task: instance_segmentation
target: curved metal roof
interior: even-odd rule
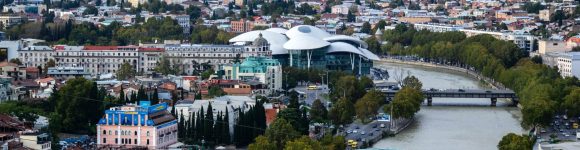
[[[354,53],[360,55],[364,55],[358,48],[350,44],[343,42],[332,42],[328,48],[326,53],[343,52]]]
[[[330,45],[330,43],[326,41],[314,37],[308,36],[298,36],[296,37],[291,39],[283,45],[283,48],[290,50],[306,50],[317,49],[325,47],[329,45]]]
[[[348,43],[342,42],[334,42],[330,44],[330,45],[327,49],[327,53],[341,52],[345,52],[357,54],[362,56],[368,59],[373,60],[379,60],[379,57],[366,49],[362,48],[358,48]]]
[[[363,41],[358,38],[350,36],[344,35],[336,35],[322,39],[329,42],[345,41],[349,41],[360,45],[360,47],[364,48],[368,48],[368,44],[364,41]]]
[[[314,37],[320,39],[321,39],[332,36],[329,33],[316,27],[308,25],[300,25],[295,27],[294,27],[287,31],[286,34],[290,39],[295,38],[302,36],[307,36]]]
[[[365,57],[371,60],[380,60],[380,58],[375,54],[366,49],[362,48],[360,48],[358,49],[362,51],[360,52],[363,52]]]
[[[262,34],[263,38],[264,38],[269,42],[271,51],[273,55],[282,54],[288,54],[288,51],[281,46],[288,41],[288,38],[285,36],[276,32],[261,30],[254,30],[256,31],[252,31],[241,34],[229,40],[229,42],[233,43],[236,42],[252,42],[257,38],[258,38],[260,33]]]
[[[281,34],[287,34],[285,33],[289,30],[282,28],[271,28],[264,30],[267,31],[278,33]]]

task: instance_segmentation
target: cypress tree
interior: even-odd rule
[[[119,95],[119,100],[118,101],[122,103],[126,103],[125,98],[125,93],[123,87],[123,85],[121,85],[121,87]]]
[[[183,115],[183,111],[182,110],[179,118],[178,129],[178,140],[182,140],[184,136],[182,135],[186,132],[184,128],[184,124],[185,120]]]
[[[308,134],[309,122],[308,115],[307,117],[307,112],[305,108],[301,109],[302,114],[300,124],[302,126],[301,128],[303,129],[302,134]]]
[[[223,124],[222,119],[221,112],[219,112],[216,118],[216,119],[213,131],[214,131],[214,135],[212,140],[215,141],[215,144],[221,144],[222,142],[220,138],[224,135],[222,135]]]
[[[231,144],[231,137],[230,130],[229,113],[227,106],[226,108],[224,118],[223,120],[225,124],[223,134],[223,140],[221,140],[225,143],[223,144]]]
[[[205,131],[204,121],[203,116],[204,118],[204,110],[202,106],[201,108],[198,115],[197,127],[196,127],[198,132],[196,134],[196,141],[199,141],[203,139],[204,137],[203,138],[204,132],[202,131]]]
[[[207,112],[205,118],[205,125],[204,129],[205,129],[204,139],[208,142],[210,142],[213,138],[213,127],[214,123],[213,110],[211,103],[208,104]]]
[[[159,102],[158,92],[157,88],[155,88],[152,97],[151,95],[151,100],[152,106],[154,104],[158,104]]]
[[[139,89],[137,94],[137,98],[136,101],[139,101],[147,99],[147,97],[144,90],[143,85],[141,85]]]
[[[266,118],[265,109],[263,105],[263,101],[259,101],[256,105],[255,107],[256,119],[255,118],[256,123],[256,127],[260,128],[261,129],[256,131],[258,132],[256,132],[258,135],[256,137],[263,134],[267,127],[266,120]]]

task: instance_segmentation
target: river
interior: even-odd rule
[[[406,129],[393,137],[388,137],[379,141],[372,146],[375,148],[380,148],[402,150],[493,150],[504,135],[511,132],[520,134],[526,131],[520,126],[521,114],[517,107],[507,107],[511,102],[504,100],[498,100],[497,107],[490,107],[490,99],[436,98],[433,98],[433,106],[422,106],[420,111],[416,115],[416,121]],[[434,88],[439,89],[457,88],[474,89],[486,89],[479,81],[464,74],[453,71],[441,70],[419,66],[389,63],[375,63],[375,67],[387,69],[391,73],[398,68],[402,68],[403,72],[416,76],[423,84],[424,89]]]

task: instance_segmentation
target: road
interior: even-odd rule
[[[298,86],[293,90],[299,91],[305,93],[306,97],[305,98],[300,100],[301,104],[302,102],[305,104],[310,107],[312,104],[316,99],[320,99],[325,106],[328,107],[327,103],[329,100],[325,98],[326,97],[322,95],[328,95],[329,93],[329,89],[324,86],[318,86],[321,88],[318,90],[309,90],[308,91],[307,86]]]
[[[389,122],[379,122],[375,120],[370,123],[366,124],[356,123],[351,124],[347,127],[346,127],[344,131],[346,135],[345,137],[347,141],[350,140],[354,140],[358,142],[358,147],[360,147],[363,143],[363,141],[366,141],[370,139],[378,138],[384,131],[388,131],[390,125]],[[384,128],[381,128],[380,124],[385,124]],[[351,134],[347,132],[352,131]],[[364,135],[361,133],[365,133]]]
[[[556,116],[550,126],[543,129],[541,129],[540,133],[539,140],[544,141],[548,141],[551,139],[550,135],[554,134],[558,140],[563,141],[577,141],[576,134],[577,129],[573,129],[572,126],[573,122],[578,122],[578,119],[574,118],[564,119],[560,116]]]

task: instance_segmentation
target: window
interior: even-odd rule
[[[131,140],[129,139],[128,138],[128,143],[131,144]]]
[[[149,139],[147,139],[146,144],[147,145],[149,145]]]
[[[105,144],[106,142],[106,138],[103,138],[103,142],[101,142]]]
[[[137,131],[134,131],[134,135],[137,135]]]
[[[135,140],[134,138],[134,144],[137,144],[138,143],[136,138]]]
[[[106,135],[106,130],[103,130],[103,135]]]
[[[118,144],[118,138],[115,138],[115,144]]]
[[[150,136],[150,132],[148,130],[146,134],[148,136]]]

